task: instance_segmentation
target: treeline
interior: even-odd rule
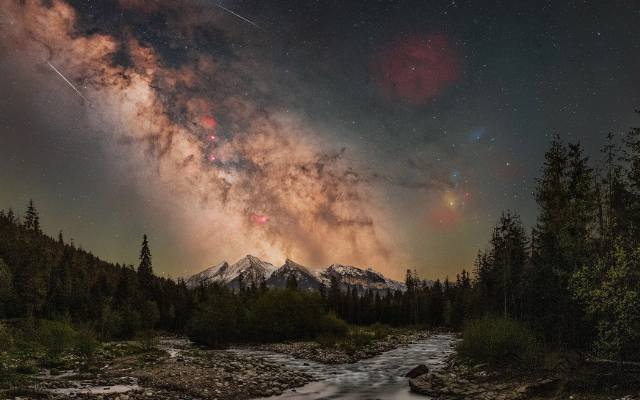
[[[611,133],[603,150],[604,160],[596,165],[592,164],[579,143],[564,143],[556,136],[546,153],[543,168],[534,194],[539,211],[536,223],[528,236],[517,214],[508,212],[502,215],[493,232],[487,249],[479,253],[476,262],[475,294],[482,313],[497,315],[520,321],[531,328],[547,345],[563,348],[593,348],[602,356],[620,359],[640,359],[640,129],[635,128],[627,132],[619,144]]]
[[[212,285],[203,285],[193,291],[196,306],[193,317],[188,324],[186,331],[190,338],[198,342],[217,347],[236,342],[270,342],[295,339],[311,339],[321,336],[344,336],[347,332],[347,324],[328,311],[324,300],[318,292],[300,291],[292,287],[284,289],[268,289],[264,286],[258,287],[241,288],[235,292],[218,284]]]
[[[426,280],[421,280],[415,271],[407,270],[405,280],[407,291],[393,291],[389,290],[385,292],[366,290],[362,293],[354,287],[348,287],[345,292],[336,280],[332,280],[327,287],[321,290],[321,294],[327,305],[339,317],[352,324],[366,324],[380,323],[396,326],[416,325],[417,326],[461,328],[465,319],[473,315],[474,309],[472,285],[472,280],[469,274],[464,270],[456,278],[455,282],[450,282],[448,278],[443,281],[437,280],[433,282]]]
[[[193,308],[191,296],[184,283],[158,277],[153,274],[149,249],[146,237],[143,242],[139,266],[137,270],[131,265],[121,265],[104,262],[88,252],[64,240],[62,233],[55,239],[42,233],[40,226],[40,217],[34,205],[31,201],[23,218],[18,217],[11,209],[0,211],[0,318],[39,318],[89,324],[100,338],[109,339],[131,337],[137,332],[151,329],[180,330],[185,326]]]

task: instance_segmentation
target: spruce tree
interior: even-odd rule
[[[24,225],[27,230],[31,230],[36,232],[40,232],[41,230],[40,228],[39,215],[35,207],[33,200],[29,200],[28,208],[25,214]]]
[[[138,269],[138,278],[141,288],[145,291],[150,291],[153,277],[153,273],[151,257],[147,236],[146,233],[143,237],[143,240],[139,258],[140,262]]]

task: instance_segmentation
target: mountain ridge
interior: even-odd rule
[[[364,269],[354,266],[339,264],[332,264],[324,269],[307,267],[287,258],[282,266],[277,267],[252,255],[247,255],[230,266],[226,260],[197,273],[185,279],[187,286],[193,288],[202,283],[219,283],[234,289],[238,288],[242,284],[247,286],[254,285],[258,287],[264,283],[267,287],[276,288],[285,288],[291,276],[295,277],[298,288],[304,290],[319,290],[323,287],[328,288],[333,278],[342,290],[354,289],[361,294],[368,290],[383,294],[389,291],[405,291],[406,287],[404,283],[386,277],[381,273],[371,268]]]

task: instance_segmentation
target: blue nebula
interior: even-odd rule
[[[486,133],[487,129],[483,127],[479,127],[474,129],[469,133],[468,138],[470,142],[474,143],[478,143]]]
[[[457,187],[459,185],[461,178],[461,174],[459,170],[455,169],[450,172],[449,177],[450,183],[455,187]]]

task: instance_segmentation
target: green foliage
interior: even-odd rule
[[[74,338],[76,334],[71,325],[65,322],[53,321],[41,321],[39,333],[40,343],[44,344],[46,353],[46,360],[52,363],[56,363],[60,361],[61,357],[64,353],[72,348]]]
[[[11,332],[7,327],[0,323],[0,352],[8,352],[12,350],[14,345],[14,340],[13,336]]]
[[[1,257],[0,260],[0,318],[6,316],[9,312],[8,305],[11,299],[12,291],[12,275],[11,271],[7,265]]]
[[[232,341],[240,338],[236,336],[240,329],[244,315],[241,311],[237,299],[225,288],[216,286],[211,288],[213,292],[207,300],[199,305],[187,327],[187,333],[192,340],[215,348],[223,346]]]
[[[596,321],[598,336],[596,343],[596,349],[602,356],[618,359],[640,359],[640,246],[634,250],[628,250],[618,243],[610,255],[598,258],[594,264],[581,268],[574,276],[572,287],[577,298],[584,302],[589,316]]]
[[[156,332],[152,330],[145,330],[140,332],[137,338],[140,344],[142,351],[146,352],[150,352],[157,349],[159,344],[159,340],[158,336]]]
[[[457,348],[460,357],[474,363],[485,363],[495,367],[502,367],[507,366],[525,368],[539,366],[542,360],[542,351],[533,334],[522,324],[510,319],[485,317],[481,319],[470,321],[464,328],[462,341]]]
[[[123,337],[124,335],[124,327],[125,325],[123,317],[121,313],[112,309],[109,304],[104,305],[99,319],[96,325],[98,334],[101,339],[106,340]]]
[[[301,292],[291,289],[271,290],[258,298],[252,310],[252,324],[256,337],[262,340],[271,341],[306,338],[310,338],[320,333],[323,327],[334,331],[334,327],[327,325],[331,322],[323,317],[325,313],[320,296],[313,294]]]
[[[86,359],[89,360],[93,359],[95,353],[99,346],[99,343],[93,331],[85,327],[77,332],[74,338],[74,351]]]
[[[346,323],[335,316],[335,314],[326,312],[322,298],[317,293],[309,293],[291,289],[269,290],[257,293],[247,292],[235,295],[225,288],[213,285],[209,290],[207,300],[200,304],[189,323],[187,333],[192,340],[214,347],[222,347],[232,342],[249,341],[277,341],[293,339],[310,339],[322,334],[334,337],[346,335],[348,329]]]
[[[330,335],[334,337],[340,337],[346,335],[349,329],[348,324],[343,320],[338,318],[334,312],[330,312],[323,315],[320,321],[319,331],[323,335]]]

